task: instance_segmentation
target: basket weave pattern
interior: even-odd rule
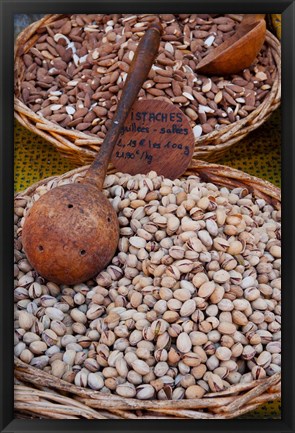
[[[60,19],[62,15],[48,15],[26,28],[18,37],[15,44],[15,86],[14,109],[15,116],[21,124],[33,132],[41,136],[55,146],[60,153],[78,165],[90,163],[94,158],[102,143],[102,139],[98,137],[92,137],[75,129],[66,129],[38,115],[23,103],[19,98],[21,85],[25,72],[25,66],[21,56],[33,46],[38,37],[38,30]],[[281,65],[280,42],[273,34],[267,31],[265,42],[270,48],[276,71],[273,85],[268,94],[260,105],[246,116],[233,123],[213,131],[198,138],[195,143],[194,158],[210,161],[216,161],[235,144],[262,124],[280,104],[281,94]],[[241,20],[241,16],[234,15],[235,19]]]
[[[175,418],[202,419],[228,419],[237,417],[257,408],[264,403],[281,398],[280,387],[280,372],[264,380],[253,381],[249,384],[242,384],[234,385],[222,392],[208,394],[202,399],[191,399],[174,401],[147,400],[143,401],[111,395],[106,396],[101,393],[73,385],[28,365],[16,359],[15,364],[15,374],[16,378],[14,407],[16,412],[49,418],[63,419],[77,419],[81,418],[92,419],[114,419],[118,418],[133,419],[164,419]],[[24,383],[28,382],[31,386]]]
[[[235,418],[255,409],[264,403],[280,399],[281,395],[281,374],[277,373],[270,377],[258,380],[254,380],[250,383],[233,385],[223,391],[207,394],[203,399],[169,400],[147,400],[143,401],[136,399],[122,398],[116,395],[105,395],[97,391],[79,387],[57,378],[43,371],[24,363],[15,357],[15,414],[18,418],[37,417],[53,419],[155,419],[181,418],[192,419],[226,419]],[[184,176],[199,175],[202,180],[230,188],[242,187],[257,197],[261,197],[276,208],[280,210],[281,190],[268,182],[246,174],[240,171],[227,167],[195,160]],[[33,196],[37,188],[51,179],[57,179],[57,177],[51,177],[34,184],[23,192],[16,194],[16,199],[25,196]],[[88,167],[81,167],[58,177],[58,180],[84,176]]]

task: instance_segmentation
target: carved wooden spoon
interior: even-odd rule
[[[100,150],[81,183],[62,185],[51,190],[42,196],[32,207],[26,217],[22,232],[22,243],[28,259],[34,268],[45,278],[59,284],[74,284],[85,281],[97,274],[108,264],[114,255],[117,247],[119,236],[119,226],[116,213],[105,195],[101,192],[112,152],[125,120],[148,73],[158,52],[162,29],[160,23],[154,22],[146,32],[139,44],[135,53],[117,109],[110,127]]]

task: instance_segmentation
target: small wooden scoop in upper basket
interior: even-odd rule
[[[216,48],[212,50],[209,54],[200,61],[196,69],[199,72],[203,74],[215,75],[223,75],[236,73],[250,66],[253,62],[264,43],[266,31],[266,24],[264,18],[265,14],[245,14],[235,34],[228,39]]]

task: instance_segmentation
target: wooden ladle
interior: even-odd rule
[[[245,14],[234,35],[213,50],[199,62],[195,70],[203,74],[214,75],[223,75],[236,73],[250,66],[253,62],[264,43],[266,31],[266,24],[264,18],[265,14]]]
[[[119,226],[116,213],[105,195],[101,192],[106,174],[108,163],[124,122],[149,71],[158,52],[162,30],[160,23],[154,21],[141,40],[135,53],[116,112],[99,153],[91,165],[81,183],[62,185],[51,190],[38,199],[27,214],[22,231],[22,243],[28,259],[37,272],[50,281],[60,284],[75,284],[88,280],[101,271],[110,261],[114,255],[117,247],[119,236]]]

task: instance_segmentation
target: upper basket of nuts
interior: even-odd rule
[[[50,141],[64,155],[76,163],[84,164],[92,161],[100,147],[115,111],[128,70],[138,43],[151,22],[156,18],[152,15],[96,14],[81,14],[77,15],[48,15],[26,28],[17,38],[15,46],[15,117],[26,127]],[[242,18],[238,15],[178,14],[164,14],[158,16],[164,29],[157,58],[139,94],[139,99],[151,99],[164,100],[180,107],[190,121],[195,137],[194,157],[210,161],[216,160],[233,145],[265,121],[280,102],[280,43],[274,35],[268,31],[262,48],[251,66],[236,74],[229,75],[207,76],[195,71],[201,59],[234,34]]]

